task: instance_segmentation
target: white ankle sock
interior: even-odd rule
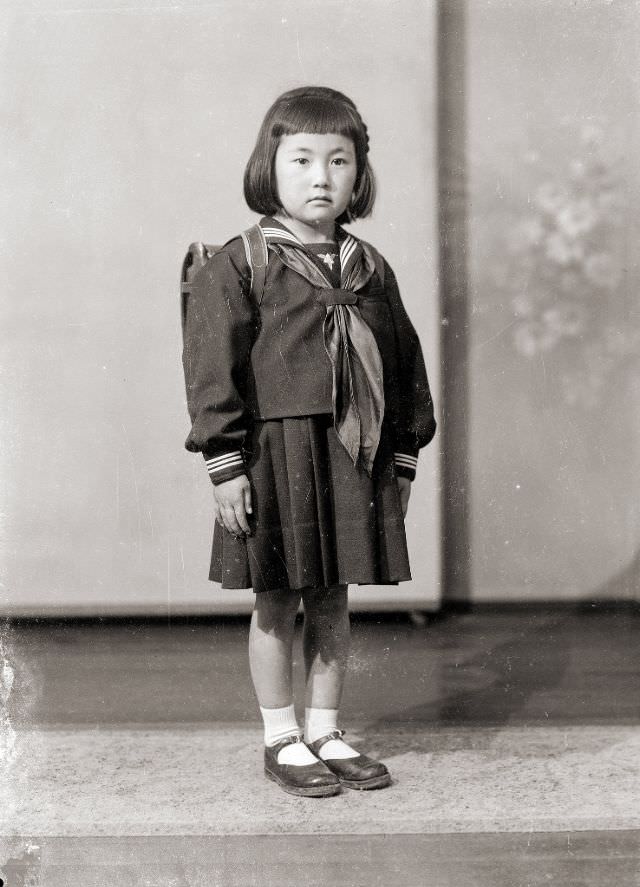
[[[301,732],[296,719],[294,704],[280,708],[266,708],[260,707],[264,725],[264,741],[266,746],[273,746],[286,737],[300,735]],[[317,759],[303,742],[288,744],[279,752],[277,759],[278,764],[288,764],[302,766],[315,763]]]
[[[338,729],[337,722],[338,710],[329,709],[307,708],[305,712],[305,740],[310,743]],[[327,742],[321,747],[318,755],[322,760],[335,759],[344,759],[356,757],[360,754],[341,739],[334,739]]]

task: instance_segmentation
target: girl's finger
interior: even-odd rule
[[[251,531],[248,523],[245,511],[245,505],[243,500],[235,506],[235,514],[237,521],[242,529],[242,531],[248,535]]]
[[[251,490],[249,485],[247,485],[244,490],[244,503],[245,511],[248,515],[252,513],[252,501]]]
[[[236,517],[236,513],[232,506],[225,506],[224,513],[225,525],[229,531],[235,535],[241,535],[243,531]]]

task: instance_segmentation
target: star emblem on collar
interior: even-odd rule
[[[337,256],[337,253],[332,253],[326,252],[328,253],[319,253],[319,258],[328,266],[330,270],[333,270],[333,264]]]

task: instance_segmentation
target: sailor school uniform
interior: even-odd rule
[[[262,493],[254,488],[254,536],[239,540],[216,523],[210,577],[227,587],[301,587],[339,582],[391,584],[410,578],[396,477],[415,478],[418,452],[432,440],[437,425],[420,341],[403,304],[392,268],[371,246],[336,225],[336,243],[303,244],[287,227],[269,216],[259,221],[268,248],[268,267],[260,305],[251,296],[251,273],[240,236],[213,255],[193,279],[184,336],[183,363],[191,428],[184,448],[202,454],[214,486],[245,473],[254,487],[264,478]],[[336,540],[341,533],[370,554],[358,568]],[[310,498],[317,504],[304,521],[314,539],[301,533],[299,516]],[[348,485],[353,484],[348,510],[335,506]],[[278,563],[272,571],[264,561],[272,550]],[[399,563],[393,565],[392,546],[401,548]],[[292,476],[291,466],[299,457],[298,451],[306,453]],[[362,500],[362,513],[353,515],[353,502]],[[339,527],[337,513],[343,514],[349,526]],[[384,549],[382,561],[374,553],[376,546]],[[260,499],[269,499],[261,518]],[[305,491],[306,501],[296,499],[299,489]],[[262,569],[251,562],[262,557]]]

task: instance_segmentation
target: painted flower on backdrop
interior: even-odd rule
[[[599,404],[612,373],[637,355],[640,342],[640,331],[629,324],[630,310],[628,294],[623,290],[622,228],[626,203],[617,163],[606,159],[604,127],[589,121],[575,139],[580,152],[543,182],[532,182],[527,212],[521,215],[504,235],[509,258],[496,279],[503,290],[509,291],[516,320],[512,327],[513,342],[517,352],[530,359],[549,351],[556,354],[562,391],[567,404],[589,408]],[[535,151],[535,163],[529,165],[534,176],[539,162],[546,160],[548,168],[554,161]]]

